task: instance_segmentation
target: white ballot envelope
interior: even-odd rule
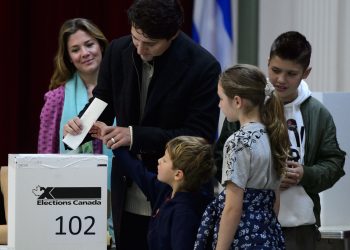
[[[94,98],[94,99],[82,116],[81,119],[80,117],[82,123],[83,129],[82,133],[78,135],[75,135],[67,134],[63,140],[64,143],[74,150],[80,145],[93,125],[106,107],[107,103],[97,98]]]

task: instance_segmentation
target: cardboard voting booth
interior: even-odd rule
[[[102,155],[79,154],[75,155],[43,154],[9,154],[9,181],[8,248],[18,250],[91,250],[106,249],[107,215],[107,157]]]

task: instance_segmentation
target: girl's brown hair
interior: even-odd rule
[[[268,83],[265,75],[256,67],[252,65],[242,64],[238,64],[224,71],[220,77],[220,82],[226,96],[232,99],[235,96],[239,96],[250,101],[252,106],[246,109],[247,112],[254,107],[258,105],[261,115],[262,122],[266,127],[267,132],[269,136],[274,165],[280,177],[284,172],[285,167],[290,145],[288,134],[287,126],[284,115],[284,109],[283,104],[272,89],[271,83]]]

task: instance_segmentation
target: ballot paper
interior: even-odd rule
[[[74,135],[68,134],[64,137],[63,142],[67,145],[74,150],[80,145],[93,125],[106,107],[107,103],[97,98],[94,98],[94,99],[87,109],[81,117],[81,121],[83,128],[82,132],[78,135]]]

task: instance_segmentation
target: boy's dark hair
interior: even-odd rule
[[[306,70],[310,63],[312,49],[310,44],[307,40],[304,35],[296,31],[290,31],[280,34],[274,41],[271,47],[270,52],[270,59],[276,56],[280,57],[280,58],[293,61],[299,64]]]
[[[199,190],[202,184],[208,183],[208,182],[214,175],[216,171],[216,167],[214,162],[212,145],[208,144],[206,140],[200,137],[190,136],[178,136],[169,141],[166,146],[166,149],[173,163],[173,169],[183,170],[184,176],[184,182],[180,188],[187,191],[191,192]]]
[[[178,0],[136,0],[128,10],[127,12],[129,21],[131,25],[137,29],[141,29],[144,34],[150,38],[157,39],[171,39],[180,29],[182,24],[184,20],[183,9],[181,5]]]

